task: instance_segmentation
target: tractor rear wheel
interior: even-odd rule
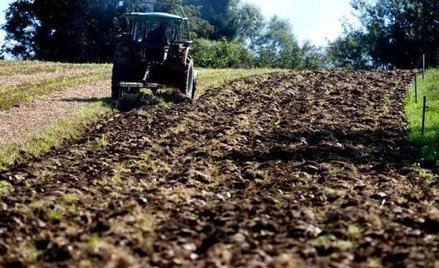
[[[186,65],[185,72],[184,72],[181,91],[190,99],[194,99],[196,87],[195,76],[193,62],[194,61],[190,59]]]

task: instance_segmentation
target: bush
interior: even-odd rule
[[[245,47],[243,43],[235,41],[229,41],[225,39],[222,39],[218,41],[213,41],[205,39],[199,39],[194,42],[193,53],[195,60],[195,64],[200,67],[207,68],[250,68],[254,66],[254,62],[255,60],[253,54],[247,49]]]

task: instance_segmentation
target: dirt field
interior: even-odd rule
[[[237,81],[205,93],[193,104],[172,96],[163,96],[164,104],[151,99],[145,108],[107,118],[95,126],[87,136],[71,145],[42,157],[33,159],[0,174],[0,251],[0,266],[11,267],[35,266],[40,267],[291,267],[439,267],[439,221],[438,182],[436,177],[426,172],[419,173],[415,155],[405,139],[404,97],[411,75],[401,72],[376,73],[335,71],[330,73],[298,72],[260,76]]]

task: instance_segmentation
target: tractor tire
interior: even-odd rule
[[[194,68],[193,63],[193,61],[188,59],[188,62],[186,66],[182,81],[181,91],[189,98],[193,100],[195,95],[196,85]]]

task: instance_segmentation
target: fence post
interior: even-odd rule
[[[437,48],[436,60],[436,64],[439,69],[439,48]]]
[[[425,54],[423,54],[422,59],[422,78],[424,81],[425,75]]]
[[[424,136],[425,130],[425,121],[426,109],[427,99],[425,95],[423,98],[423,105],[422,116],[422,120],[421,135]]]

